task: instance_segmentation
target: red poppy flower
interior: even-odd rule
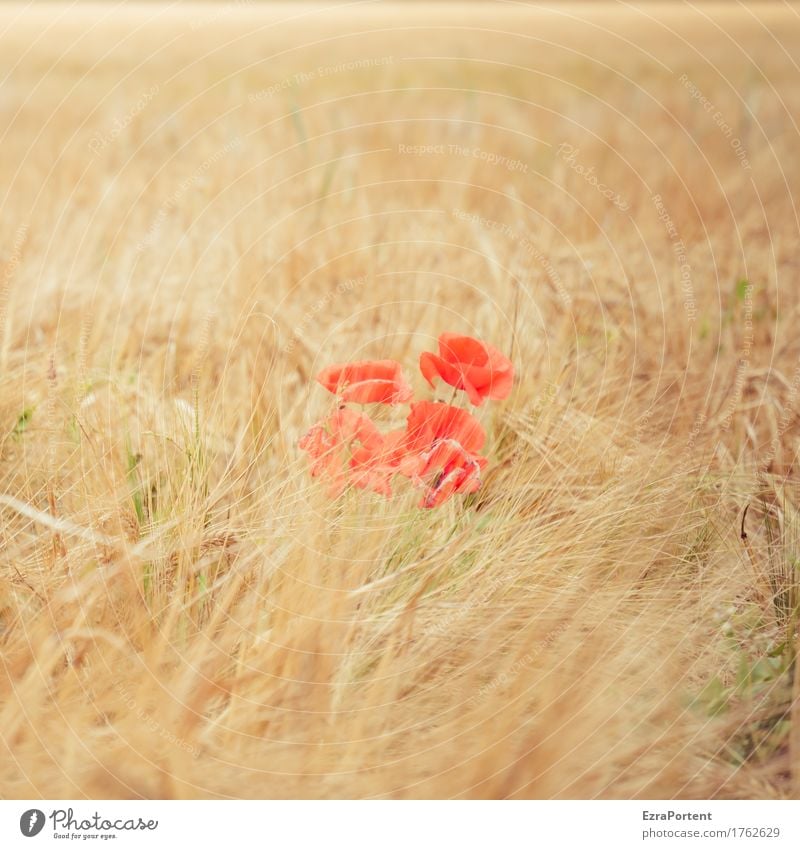
[[[349,457],[360,451],[377,452],[383,444],[383,438],[372,421],[368,417],[346,408],[335,411],[326,420],[313,426],[300,440],[299,447],[307,452],[311,459],[311,476],[316,477],[325,474],[330,480],[330,493],[334,498],[341,494],[348,482],[345,465]]]
[[[311,459],[311,475],[315,477],[329,471],[338,464],[337,450],[339,446],[337,442],[328,431],[324,424],[318,423],[310,428],[306,434],[299,440],[299,447],[308,453]]]
[[[487,436],[481,425],[468,411],[440,402],[423,401],[411,405],[411,412],[407,420],[407,431],[404,446],[406,450],[419,453],[429,450],[435,442],[445,439],[456,440],[468,453],[475,453],[481,450]]]
[[[405,473],[403,465],[406,457],[402,444],[405,434],[404,430],[390,432],[382,436],[379,444],[374,442],[363,444],[353,451],[350,462],[351,480],[352,485],[391,497],[391,481],[397,473]]]
[[[480,423],[467,411],[445,403],[424,401],[412,404],[405,428],[382,434],[370,418],[345,407],[342,402],[397,404],[411,400],[412,392],[398,363],[391,359],[333,365],[320,373],[316,379],[339,399],[339,409],[311,428],[300,441],[300,447],[310,455],[312,476],[324,475],[329,481],[331,495],[338,496],[348,485],[370,490],[390,498],[394,478],[399,475],[409,478],[413,485],[424,490],[420,506],[427,508],[438,506],[454,495],[476,492],[481,484],[480,473],[489,461],[479,454],[487,437]],[[444,333],[439,338],[439,355],[424,353],[420,359],[421,372],[432,385],[437,376],[458,389],[466,391],[473,405],[480,405],[485,398],[504,398],[510,393],[513,377],[513,365],[499,351],[475,339]]]
[[[376,448],[382,444],[383,439],[375,424],[367,415],[361,414],[349,408],[340,408],[330,415],[327,422],[331,432],[339,441],[350,444],[355,441],[364,446]]]
[[[435,443],[431,450],[421,455],[422,463],[419,473],[420,479],[427,484],[420,506],[430,508],[440,505],[452,495],[458,493],[472,493],[478,490],[481,484],[480,472],[487,464],[487,458],[468,453],[456,440],[444,439]]]
[[[317,381],[330,392],[337,395],[346,402],[399,404],[408,401],[412,396],[412,391],[403,374],[401,364],[392,360],[378,360],[376,361],[361,361],[345,364],[335,364],[323,370],[317,377]]]
[[[480,471],[488,461],[477,454],[485,443],[485,433],[479,422],[468,412],[447,404],[432,402],[421,402],[413,405],[407,423],[406,435],[402,445],[405,455],[402,468],[417,486],[425,487],[421,507],[437,507],[453,494],[474,492],[480,487]]]
[[[472,405],[480,406],[485,398],[498,400],[508,397],[512,388],[514,369],[510,360],[497,349],[475,338],[449,333],[442,333],[438,338],[439,354],[424,351],[420,357],[420,370],[430,385],[434,387],[434,380],[437,376],[449,385],[466,392]]]

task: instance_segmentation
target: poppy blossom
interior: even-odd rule
[[[404,446],[406,450],[418,453],[429,450],[435,442],[445,439],[456,440],[468,453],[475,453],[481,450],[487,437],[480,423],[468,411],[440,402],[423,401],[411,405],[411,412],[407,420],[406,436]]]
[[[344,407],[334,412],[325,420],[313,426],[300,440],[299,447],[307,452],[311,460],[311,477],[324,475],[329,478],[331,496],[336,497],[341,494],[348,482],[345,467],[348,457],[359,451],[376,452],[383,443],[383,438],[372,421],[366,416]]]
[[[475,493],[481,487],[481,473],[489,461],[480,454],[486,440],[486,433],[478,420],[468,411],[447,403],[427,401],[412,402],[405,427],[381,433],[369,417],[347,407],[346,402],[398,404],[412,400],[412,391],[403,374],[400,364],[391,359],[332,365],[321,372],[316,379],[338,399],[338,409],[310,429],[300,440],[300,446],[310,456],[312,476],[328,478],[330,495],[337,497],[349,485],[391,497],[394,479],[399,476],[407,478],[413,486],[423,490],[420,506],[426,508],[438,507],[453,495]],[[444,333],[439,338],[439,355],[423,354],[420,363],[423,374],[430,383],[438,376],[455,387],[467,392],[471,402],[477,406],[486,398],[502,398],[509,394],[513,377],[513,365],[499,351],[475,339]]]
[[[307,452],[311,460],[311,474],[315,477],[321,474],[329,467],[338,446],[336,441],[331,435],[323,423],[317,423],[310,428],[300,440],[298,444],[301,449]]]
[[[419,478],[427,485],[421,501],[421,506],[427,508],[438,506],[454,494],[464,494],[476,492],[481,486],[480,472],[488,463],[486,458],[471,454],[457,441],[450,439],[443,439],[436,442],[429,451],[421,455],[422,464],[419,470]]]
[[[363,444],[353,451],[350,462],[351,482],[357,487],[373,491],[391,498],[391,481],[396,474],[403,473],[405,456],[401,446],[406,431],[391,431],[382,437],[380,443]]]
[[[375,424],[368,416],[347,408],[340,408],[330,415],[328,419],[328,425],[333,435],[342,442],[351,443],[355,441],[365,446],[376,448],[382,444],[383,439]]]
[[[439,353],[423,352],[420,356],[420,371],[432,387],[437,377],[449,385],[466,392],[472,405],[480,406],[485,398],[499,400],[508,397],[512,388],[514,369],[512,362],[496,348],[478,339],[451,333],[442,333],[438,338]]]
[[[412,389],[406,380],[399,363],[392,360],[374,360],[332,365],[322,370],[317,377],[317,381],[330,392],[339,396],[343,401],[363,404],[374,403],[398,404],[407,402],[412,396]]]
[[[486,436],[481,424],[467,411],[447,404],[435,402],[420,402],[413,405],[408,418],[404,448],[407,453],[406,467],[412,470],[410,476],[415,484],[426,488],[421,504],[424,508],[438,506],[453,494],[473,492],[480,487],[480,471],[488,462],[476,453],[483,447]]]

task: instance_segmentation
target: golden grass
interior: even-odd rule
[[[800,793],[800,724],[795,666],[798,606],[798,218],[799,17],[792,7],[563,6],[548,12],[518,5],[384,4],[327,10],[300,5],[42,6],[0,8],[1,71],[0,516],[0,794],[5,797],[797,797]],[[312,376],[329,361],[386,356],[412,362],[442,329],[473,333],[512,353],[520,379],[509,401],[482,408],[492,465],[480,494],[424,513],[409,494],[387,502],[358,491],[332,504],[309,476],[296,440],[329,404]]]

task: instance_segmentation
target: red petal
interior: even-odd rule
[[[463,379],[463,388],[467,395],[471,403],[475,406],[481,406],[483,402],[483,396],[479,390],[475,387],[469,379],[465,376]]]
[[[412,391],[403,374],[401,365],[393,360],[375,360],[332,365],[321,371],[317,377],[317,381],[332,394],[341,394],[344,400],[359,403],[403,403],[411,398]]]
[[[426,451],[437,439],[455,439],[470,453],[478,453],[485,442],[486,435],[480,423],[467,411],[444,403],[423,401],[412,405],[407,424],[408,437],[406,443],[409,450]]]
[[[454,364],[459,363],[466,365],[484,366],[489,360],[489,355],[486,344],[476,338],[450,333],[442,333],[438,339],[440,354],[445,360]]]

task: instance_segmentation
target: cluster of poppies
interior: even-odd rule
[[[392,481],[399,475],[423,491],[420,507],[436,507],[455,494],[477,492],[488,459],[480,455],[487,434],[472,413],[449,403],[413,400],[413,393],[399,363],[390,359],[331,365],[317,376],[318,382],[338,399],[337,408],[325,419],[311,427],[298,444],[310,456],[312,476],[323,476],[328,479],[332,496],[337,497],[349,484],[390,497]],[[501,400],[510,394],[514,373],[512,362],[493,346],[472,337],[443,332],[438,339],[438,353],[422,352],[418,366],[432,388],[438,379],[464,393],[472,405],[481,406],[485,399]],[[396,405],[410,402],[410,411],[404,428],[382,433],[369,416],[346,405],[383,404]]]

